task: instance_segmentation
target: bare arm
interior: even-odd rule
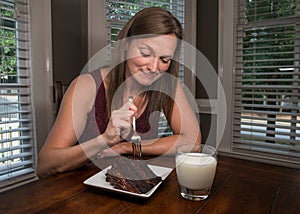
[[[77,130],[83,130],[88,112],[89,112],[92,101],[95,94],[96,87],[90,76],[86,76],[74,80],[69,87],[64,97],[58,114],[55,122],[50,132],[46,141],[39,154],[37,169],[38,175],[42,176],[69,169],[72,169],[79,166],[87,161],[88,159],[79,145],[75,146],[77,139],[74,123],[76,118],[73,118],[74,103],[75,101],[74,97],[79,97],[80,95],[76,96],[76,92],[78,92],[79,88],[86,89],[90,91],[82,102],[82,111],[78,113],[76,117],[81,123],[76,125]],[[101,138],[95,139],[85,144],[93,148],[101,148]],[[81,86],[85,85],[85,87]]]
[[[126,104],[119,110],[113,112],[108,127],[104,133],[88,141],[76,144],[83,131],[86,124],[88,114],[90,111],[94,102],[96,91],[95,83],[90,75],[83,75],[79,78],[75,79],[69,87],[63,99],[59,113],[44,145],[39,154],[37,169],[38,176],[44,176],[58,172],[69,170],[76,168],[87,162],[91,158],[103,150],[119,142],[120,130],[128,129],[132,128],[130,122],[123,118],[124,112],[129,118],[133,115],[135,111],[134,107],[130,107],[130,104]]]

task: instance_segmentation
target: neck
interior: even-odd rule
[[[135,79],[135,78],[131,76],[126,72],[126,80],[124,84],[125,87],[123,88],[125,89],[124,92],[124,97],[132,96],[134,97],[138,95],[141,91],[143,87],[143,86],[138,83]]]

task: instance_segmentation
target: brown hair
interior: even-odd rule
[[[174,58],[171,62],[167,72],[177,78],[171,78],[167,75],[164,75],[143,92],[143,96],[146,96],[148,103],[151,103],[148,114],[154,111],[159,111],[163,110],[168,120],[170,121],[174,103],[173,99],[176,89],[179,66],[179,52],[180,42],[182,38],[182,28],[180,23],[168,10],[158,7],[149,7],[138,12],[130,19],[118,35],[117,41],[121,41],[123,39],[137,36],[162,35],[174,34],[178,40]],[[109,119],[112,108],[112,103],[113,97],[120,86],[125,80],[125,71],[126,63],[124,47],[121,42],[114,50],[114,61],[118,62],[108,74],[109,82],[107,93],[107,112],[108,116],[107,119]],[[166,92],[168,93],[161,93]]]

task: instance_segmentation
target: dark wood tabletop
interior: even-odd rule
[[[149,198],[144,199],[106,191],[83,184],[84,181],[101,170],[92,163],[87,164],[79,169],[50,176],[0,194],[0,213],[111,213],[182,213],[186,214],[193,213],[278,213],[299,213],[300,207],[300,170],[270,165],[232,158],[219,156],[218,159],[218,165],[215,178],[209,198],[205,200],[196,202],[184,199],[180,195],[175,169]],[[174,157],[165,157],[159,160],[155,159],[149,159],[149,163],[154,164],[159,163],[169,167],[174,166]],[[102,160],[99,164],[102,169],[110,163],[111,159]]]

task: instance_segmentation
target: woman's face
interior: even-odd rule
[[[163,75],[163,72],[167,71],[174,56],[175,51],[177,43],[177,37],[173,34],[168,35],[161,35],[153,37],[148,38],[144,38],[134,39],[129,42],[127,48],[126,78],[133,77],[133,80],[143,86],[149,86]]]

